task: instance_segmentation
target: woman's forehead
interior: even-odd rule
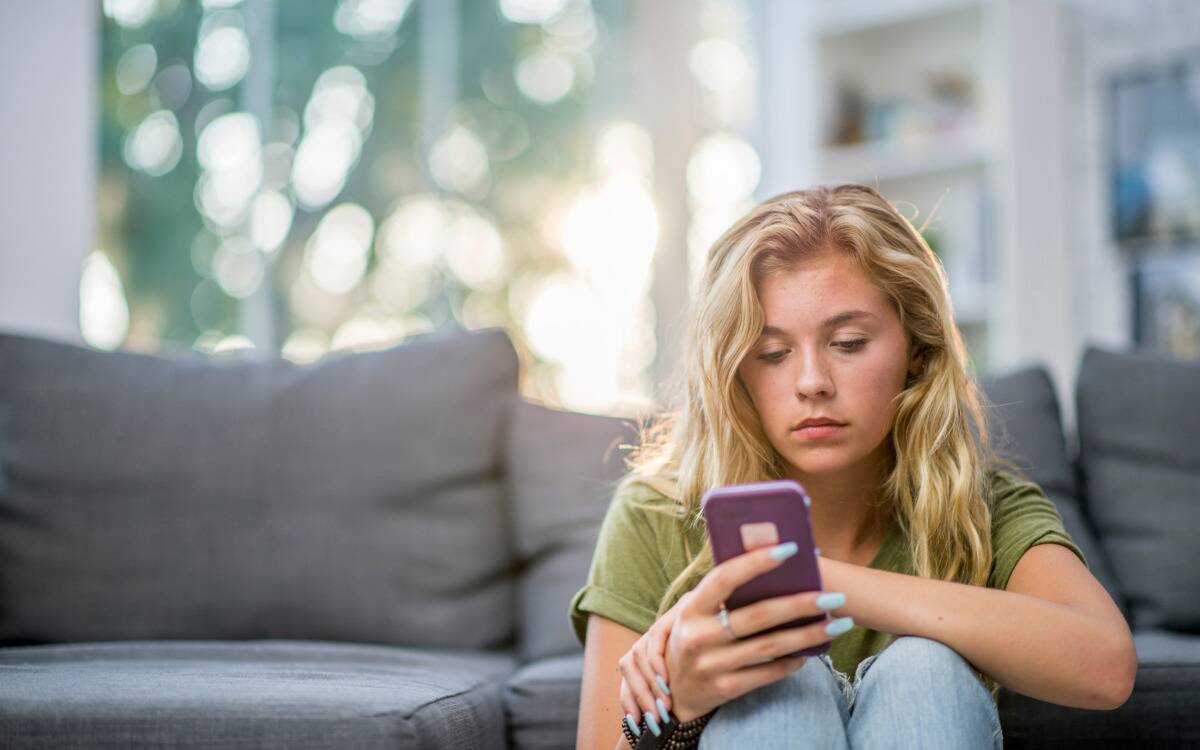
[[[856,265],[847,259],[839,261],[812,262],[790,270],[778,272],[764,279],[760,285],[759,298],[766,314],[768,326],[786,328],[773,318],[786,318],[783,323],[794,323],[796,318],[812,321],[821,326],[856,320],[870,321],[886,319],[890,310],[889,297]],[[836,316],[841,316],[840,320],[831,320]],[[850,315],[856,311],[863,314]]]

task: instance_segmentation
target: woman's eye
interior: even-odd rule
[[[833,342],[836,347],[846,352],[851,352],[860,350],[868,341],[865,337],[860,339],[846,340]],[[769,363],[779,363],[787,354],[788,350],[780,350],[771,352],[765,352],[756,357],[760,360]]]

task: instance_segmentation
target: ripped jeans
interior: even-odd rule
[[[847,749],[907,748],[1000,749],[1004,744],[996,703],[960,654],[936,640],[904,635],[859,663],[853,682],[843,673],[835,669],[827,653],[807,660],[803,667],[780,680],[752,691],[722,705],[701,734],[700,750],[743,747],[765,750],[781,748]]]

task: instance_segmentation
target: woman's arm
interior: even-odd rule
[[[630,649],[640,636],[637,632],[613,621],[592,613],[588,619],[576,747],[580,749],[612,750],[626,745],[620,726],[624,715],[618,699],[621,677],[617,661]]]
[[[853,616],[855,622],[869,629],[901,635],[923,636],[946,644],[1007,689],[1048,702],[1079,708],[1112,709],[1122,705],[1131,693],[1137,667],[1136,653],[1127,623],[1107,593],[1075,555],[1063,545],[1043,544],[1030,547],[1017,563],[1005,590],[946,582],[868,568],[822,557],[818,558],[824,588],[845,592],[848,604],[834,613]]]

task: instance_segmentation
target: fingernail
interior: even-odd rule
[[[820,608],[826,610],[830,610],[838,608],[844,605],[846,600],[845,594],[840,592],[829,592],[819,595],[816,599],[816,605]]]
[[[660,676],[656,674],[655,678],[660,689],[664,695],[669,696],[671,692],[666,681]]]
[[[840,618],[834,620],[827,625],[825,629],[826,633],[830,635],[838,635],[847,631],[853,627],[854,622],[852,617],[847,616]]]
[[[668,725],[671,722],[664,702],[660,697],[656,701],[660,717],[664,726]]]
[[[661,730],[656,720],[655,720],[653,712],[647,711],[644,715],[644,719],[648,726],[655,736],[661,736]]]
[[[773,560],[784,560],[792,556],[798,552],[798,546],[796,542],[787,542],[775,546],[770,550],[769,555]]]
[[[627,713],[625,719],[627,725],[633,733],[635,737],[640,737],[640,728],[632,715]]]

